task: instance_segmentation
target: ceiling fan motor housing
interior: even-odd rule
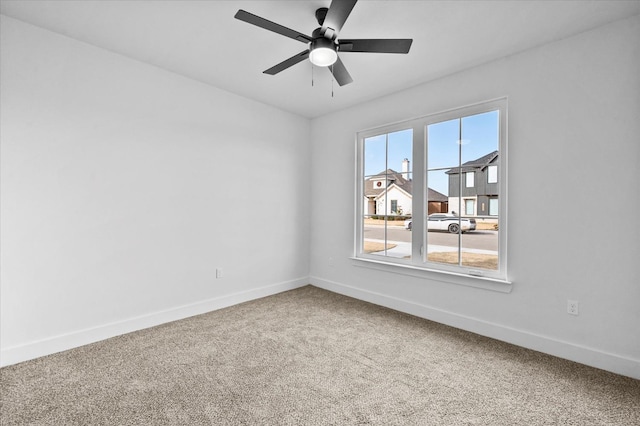
[[[321,37],[316,38],[315,37],[311,43],[311,50],[317,49],[320,48],[326,48],[334,50],[334,51],[337,50],[337,44],[332,40],[321,36]]]

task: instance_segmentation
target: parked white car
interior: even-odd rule
[[[456,215],[449,213],[435,213],[428,216],[427,225],[428,232],[436,230],[443,231],[447,231],[451,233],[459,233],[461,228],[463,233],[464,232],[472,231],[476,229],[476,220],[473,218],[462,218]],[[407,219],[404,223],[405,229],[410,230],[412,229],[412,219]]]

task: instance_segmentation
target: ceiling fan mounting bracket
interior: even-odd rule
[[[323,8],[318,8],[315,13],[316,18],[319,25],[322,26],[324,22],[326,16],[329,9],[325,7],[321,7]]]

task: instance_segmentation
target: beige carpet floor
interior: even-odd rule
[[[1,425],[456,425],[640,425],[640,381],[635,380],[497,341],[308,286],[296,290],[122,336],[1,369]]]

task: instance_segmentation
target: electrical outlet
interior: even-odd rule
[[[216,278],[222,278],[223,276],[223,272],[222,268],[218,267],[217,269],[216,267]]]
[[[576,317],[579,313],[579,302],[575,300],[568,300],[567,305],[567,313],[572,315],[576,315]]]

